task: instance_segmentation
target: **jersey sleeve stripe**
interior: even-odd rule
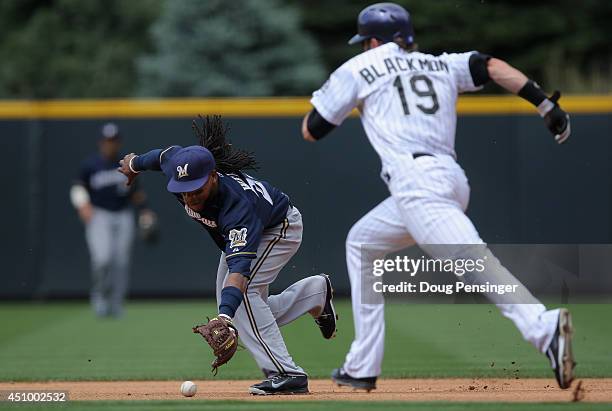
[[[169,150],[175,147],[176,146],[171,146],[167,148],[161,152],[159,156],[159,161],[161,165],[162,160],[162,156]]]
[[[256,255],[256,252],[236,252],[238,253],[234,253],[226,255],[226,259],[228,259],[235,256],[242,255]]]

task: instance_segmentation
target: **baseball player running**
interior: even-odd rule
[[[351,286],[355,338],[341,368],[333,370],[332,378],[337,384],[372,390],[380,373],[384,347],[384,305],[362,303],[362,276],[371,275],[373,260],[417,243],[435,258],[465,257],[466,245],[478,245],[489,253],[486,274],[505,283],[518,282],[489,251],[465,212],[469,197],[469,185],[463,170],[457,163],[454,148],[457,97],[459,93],[478,90],[487,82],[492,81],[533,104],[558,143],[563,143],[570,135],[570,118],[558,105],[559,92],[548,98],[535,82],[505,62],[479,52],[453,53],[436,56],[417,51],[411,17],[405,9],[393,3],[378,3],[365,8],[358,16],[358,34],[349,40],[349,44],[361,44],[364,51],[339,67],[313,96],[311,102],[314,107],[304,118],[301,129],[305,140],[313,142],[322,138],[347,117],[353,108],[359,108],[362,123],[370,142],[382,160],[382,175],[391,195],[358,221],[351,229],[346,240],[346,257]],[[559,386],[567,389],[572,382],[574,363],[571,347],[572,326],[569,312],[565,309],[548,310],[525,289],[521,296],[486,294],[499,308],[503,315],[513,321],[525,339],[549,357]],[[427,247],[434,244],[456,245],[453,253],[445,256],[439,247]],[[367,245],[368,253],[360,252]]]
[[[305,278],[295,283],[277,295],[268,295],[268,288],[299,247],[302,239],[302,220],[300,212],[292,205],[287,195],[267,182],[258,180],[243,171],[256,168],[256,162],[250,153],[235,149],[224,140],[227,130],[219,116],[205,119],[202,128],[194,121],[194,128],[201,144],[183,148],[179,146],[153,150],[141,155],[129,154],[121,161],[120,172],[126,175],[130,183],[144,170],[162,171],[169,179],[166,189],[174,195],[189,217],[206,229],[221,251],[216,280],[216,291],[219,307],[218,316],[205,325],[194,328],[194,332],[200,333],[212,347],[217,358],[213,364],[213,369],[228,361],[236,350],[238,334],[266,377],[263,381],[250,387],[249,392],[256,395],[308,393],[307,375],[301,367],[295,364],[286,347],[279,328],[308,312],[315,318],[325,339],[333,338],[336,330],[336,316],[332,302],[332,289],[329,277],[323,274]]]

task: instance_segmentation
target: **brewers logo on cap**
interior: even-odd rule
[[[177,167],[177,171],[178,173],[177,178],[187,177],[188,175],[187,169],[189,164],[187,163],[183,166],[179,166]]]

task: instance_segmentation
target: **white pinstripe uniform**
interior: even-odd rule
[[[380,376],[384,349],[384,304],[362,304],[361,275],[371,275],[373,260],[414,244],[484,244],[473,224],[465,214],[470,190],[464,171],[457,163],[454,148],[457,97],[459,93],[478,90],[473,82],[468,63],[471,53],[432,55],[416,52],[407,52],[394,43],[388,43],[355,56],[335,71],[321,88],[313,93],[312,103],[321,116],[334,125],[340,125],[354,107],[359,109],[363,126],[370,141],[382,160],[382,175],[391,195],[357,222],[350,230],[346,243],[346,257],[351,286],[354,321],[356,337],[342,367],[353,378]],[[520,296],[486,294],[500,309],[503,315],[512,320],[525,338],[541,352],[545,351],[553,337],[558,317],[558,310],[549,311],[527,291],[523,290]],[[489,253],[486,273],[501,283],[518,283],[516,279]],[[365,244],[368,248],[367,258],[360,251]],[[429,155],[412,157],[420,152]]]

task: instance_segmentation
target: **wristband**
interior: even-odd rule
[[[223,314],[219,314],[218,317],[223,318],[227,321],[231,322],[232,320],[232,319],[229,315]]]
[[[547,96],[541,89],[538,84],[531,80],[528,80],[523,87],[519,91],[517,95],[528,101],[537,107],[545,100],[547,100]]]
[[[132,172],[136,174],[140,173],[140,171],[135,170],[132,163],[134,159],[138,157],[139,156],[134,156],[132,157],[131,157],[128,164],[129,168]]]
[[[85,187],[79,184],[76,184],[71,187],[70,192],[70,199],[72,204],[77,210],[86,204],[90,203],[90,197]]]

